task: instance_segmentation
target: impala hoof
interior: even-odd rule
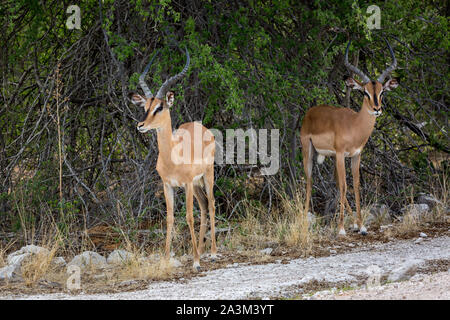
[[[338,236],[346,236],[346,233],[344,228],[343,228],[339,230]]]
[[[367,233],[367,230],[363,225],[360,230],[360,234],[364,236],[365,236],[369,233]]]
[[[194,271],[199,272],[201,271],[201,268],[199,262],[194,262],[193,267]]]
[[[358,225],[355,223],[353,226],[353,230],[352,228],[353,232],[355,232],[356,233],[360,231]]]

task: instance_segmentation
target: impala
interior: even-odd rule
[[[325,156],[335,156],[336,168],[336,177],[340,195],[340,208],[338,225],[339,235],[345,236],[344,221],[344,206],[351,215],[353,213],[346,197],[345,157],[350,157],[356,206],[356,217],[353,228],[364,236],[368,233],[363,224],[360,207],[359,178],[360,155],[374,128],[376,118],[382,114],[382,97],[384,92],[392,90],[398,86],[398,82],[394,78],[383,83],[386,77],[396,68],[397,62],[393,50],[386,40],[392,60],[391,64],[374,82],[359,69],[348,62],[348,53],[351,41],[349,41],[345,53],[345,66],[352,72],[360,76],[362,82],[349,77],[345,80],[347,86],[352,89],[360,90],[364,95],[362,106],[358,113],[348,108],[342,108],[326,105],[315,106],[308,110],[303,120],[300,135],[304,168],[307,180],[305,214],[308,212],[311,195],[311,181],[314,149],[318,154],[317,159],[318,164],[323,163]]]
[[[174,187],[184,187],[186,194],[186,218],[189,228],[192,242],[193,254],[193,266],[196,271],[200,270],[200,256],[203,252],[206,227],[206,210],[209,210],[211,229],[211,256],[214,260],[216,255],[215,226],[215,208],[213,191],[214,179],[214,162],[215,142],[213,134],[198,122],[183,123],[176,132],[172,132],[170,109],[174,101],[174,93],[168,90],[175,82],[184,76],[188,69],[190,61],[189,53],[186,48],[187,62],[182,71],[165,81],[155,97],[147,86],[144,79],[156,54],[145,68],[139,79],[139,83],[146,97],[132,92],[129,97],[134,104],[143,107],[145,111],[145,118],[138,124],[137,129],[143,133],[156,128],[159,155],[157,161],[156,169],[163,182],[167,213],[167,229],[165,249],[165,259],[170,260],[170,254],[172,231],[174,220]],[[198,247],[194,229],[193,206],[193,197],[197,199],[201,212],[201,221]],[[205,152],[198,152],[198,150],[205,150]],[[180,144],[184,148],[179,148]]]

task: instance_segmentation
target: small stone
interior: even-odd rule
[[[419,236],[422,238],[426,238],[427,236],[427,234],[422,232],[421,232]]]
[[[92,277],[96,280],[101,280],[106,279],[106,274],[102,273],[101,274],[95,275]]]
[[[183,265],[178,259],[171,257],[170,260],[170,265],[175,268],[178,268],[183,266]]]
[[[125,280],[127,281],[123,281],[118,284],[119,287],[124,287],[136,284],[139,282],[136,280]]]
[[[337,254],[337,251],[332,249],[330,249],[330,254]]]
[[[410,281],[415,282],[422,281],[424,279],[424,275],[422,274],[417,274],[415,275],[409,279]]]
[[[124,250],[117,249],[110,253],[107,259],[107,263],[117,265],[124,264],[129,262],[133,259],[134,255],[128,251]]]
[[[0,280],[6,280],[10,281],[19,280],[21,279],[20,268],[20,266],[16,265],[8,265],[0,269]]]
[[[57,257],[53,258],[51,262],[54,266],[59,267],[63,267],[67,265],[67,264],[64,258],[62,257]]]
[[[316,216],[312,213],[308,211],[307,216],[308,224],[311,226],[315,224],[316,222]]]
[[[273,249],[271,248],[266,248],[259,251],[259,252],[266,255],[270,255],[272,253]]]
[[[355,247],[355,244],[351,243],[348,243],[347,246],[350,247]]]
[[[388,206],[384,204],[375,204],[370,210],[368,216],[366,217],[365,224],[370,226],[373,222],[377,221],[382,222],[388,222],[392,219],[391,218],[390,210]]]
[[[74,265],[79,267],[82,268],[90,267],[97,268],[105,268],[107,265],[106,258],[102,256],[95,252],[90,251],[86,251],[74,257],[68,264],[68,266]]]
[[[442,202],[434,197],[435,196],[425,194],[421,192],[417,198],[416,203],[421,204],[425,204],[429,206],[431,208],[435,207],[437,205],[442,205]]]
[[[430,208],[428,204],[420,203],[422,204],[411,204],[401,209],[402,214],[410,214],[413,216],[420,216],[429,212]]]
[[[417,238],[414,242],[415,244],[419,244],[419,243],[423,242],[423,238]]]
[[[389,225],[381,225],[380,227],[380,231],[382,232],[387,229],[391,228],[393,225],[391,224],[387,224]]]

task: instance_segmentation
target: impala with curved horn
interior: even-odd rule
[[[342,108],[326,105],[315,106],[308,110],[303,120],[300,135],[302,147],[303,162],[307,181],[305,209],[305,215],[308,211],[311,194],[312,163],[314,150],[318,153],[317,161],[320,165],[326,156],[334,156],[336,164],[335,172],[340,195],[340,210],[338,226],[339,235],[345,235],[344,222],[344,210],[345,206],[351,215],[352,211],[346,197],[345,157],[350,157],[356,206],[356,218],[354,222],[354,230],[366,235],[367,231],[363,224],[360,207],[359,178],[360,155],[374,128],[376,118],[382,114],[382,101],[383,93],[398,87],[398,82],[394,79],[390,79],[383,84],[384,80],[398,65],[393,51],[387,40],[386,41],[393,63],[380,75],[376,81],[372,80],[359,69],[348,62],[348,53],[351,41],[347,45],[344,63],[347,69],[361,77],[361,82],[349,77],[344,81],[349,88],[360,90],[364,95],[362,106],[358,113],[348,108]]]
[[[205,248],[204,240],[206,229],[206,211],[209,211],[211,227],[211,256],[214,260],[217,251],[215,237],[215,209],[213,189],[214,181],[214,163],[215,141],[212,132],[197,122],[183,123],[176,132],[172,132],[170,109],[174,101],[174,93],[169,90],[172,85],[186,74],[190,63],[189,53],[186,48],[187,63],[181,72],[166,80],[154,96],[145,83],[144,79],[157,52],[143,71],[139,79],[139,83],[146,97],[132,92],[129,96],[134,104],[143,107],[145,111],[145,118],[138,124],[137,129],[143,133],[151,129],[157,129],[157,139],[159,152],[156,169],[163,182],[167,211],[167,230],[165,250],[166,259],[170,260],[170,252],[172,232],[174,220],[174,187],[184,187],[186,192],[186,217],[192,239],[193,255],[193,266],[195,270],[200,270],[200,256]],[[201,222],[198,246],[194,229],[193,206],[193,197],[197,199],[201,212]]]

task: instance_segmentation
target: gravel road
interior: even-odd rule
[[[319,292],[314,295],[314,299],[329,300],[407,300],[450,300],[450,271],[433,274],[417,274],[408,281],[396,282],[374,287],[355,290],[331,292],[329,291]]]
[[[439,260],[444,262],[450,260],[450,237],[443,236],[436,238],[428,238],[417,245],[413,240],[404,240],[382,244],[376,244],[355,248],[350,252],[326,257],[294,259],[285,264],[281,263],[274,263],[262,265],[248,265],[236,264],[230,265],[226,268],[203,272],[197,277],[186,280],[156,282],[149,285],[147,290],[109,294],[55,294],[24,296],[0,296],[0,299],[108,299],[240,299],[284,297],[289,298],[300,298],[304,297],[302,289],[315,283],[325,283],[329,288],[344,283],[351,287],[359,287],[364,284],[369,275],[375,275],[381,279],[389,277],[400,280],[404,277],[410,277],[416,268],[420,269],[428,263]],[[399,283],[403,289],[396,293],[395,287],[385,291],[387,295],[381,297],[401,299],[405,292],[416,292],[419,296],[423,291],[417,284],[409,285],[405,283]],[[440,270],[445,272],[430,278],[436,283],[441,282],[447,286],[437,288],[437,297],[448,298],[448,291],[449,277],[448,270]],[[340,295],[349,298],[375,298],[373,289],[371,294],[364,293],[363,290],[352,290],[353,294]],[[324,299],[338,298],[336,294],[323,294]],[[319,294],[311,297],[321,299]],[[430,298],[435,298],[431,293]]]

